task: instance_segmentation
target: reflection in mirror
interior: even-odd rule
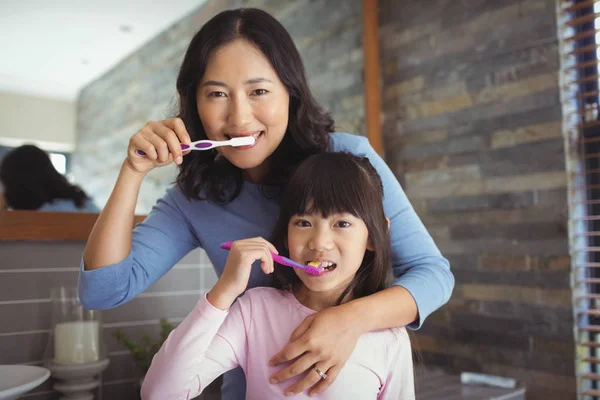
[[[4,152],[0,161],[0,182],[2,186],[0,205],[3,209],[72,212],[99,212],[98,208],[93,201],[79,185],[69,182],[66,176],[67,168],[67,155],[58,153],[49,153],[34,145],[27,144]]]
[[[88,2],[68,1],[46,6],[32,0],[10,1],[11,9],[9,13],[0,13],[0,52],[11,55],[0,62],[0,145],[12,148],[31,143],[48,152],[66,155],[66,175],[71,182],[81,187],[100,209],[104,207],[127,153],[128,139],[148,121],[159,120],[172,115],[176,92],[175,86],[176,76],[185,48],[199,24],[195,11],[202,7],[204,0],[173,0],[168,2],[116,0]],[[175,166],[151,172],[142,183],[135,214],[146,214],[172,183],[176,175]],[[209,14],[220,6],[216,3],[211,5]]]

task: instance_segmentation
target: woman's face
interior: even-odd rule
[[[256,140],[253,146],[236,147],[226,146],[218,147],[217,151],[237,167],[244,170],[251,181],[258,182],[266,172],[265,160],[274,152],[281,142],[286,131],[288,122],[289,94],[276,72],[262,52],[245,40],[238,39],[216,50],[209,58],[206,70],[197,89],[197,102],[198,112],[207,136],[211,140],[222,141],[241,136],[254,136]]]

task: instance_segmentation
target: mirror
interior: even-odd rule
[[[81,187],[95,207],[83,207],[82,211],[96,211],[104,207],[126,154],[128,139],[149,120],[162,119],[172,114],[177,70],[186,47],[198,25],[190,23],[194,11],[202,7],[203,0],[176,0],[168,3],[144,2],[63,2],[59,4],[43,4],[33,0],[4,3],[0,14],[0,52],[11,55],[0,62],[0,160],[11,150],[25,144],[35,145],[49,154],[53,165],[70,183]],[[147,214],[152,206],[174,179],[176,169],[168,167],[160,171],[154,171],[144,180],[135,214]],[[46,211],[78,211],[77,207],[47,204],[39,208]]]

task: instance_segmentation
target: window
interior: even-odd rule
[[[65,154],[57,153],[49,153],[50,158],[52,163],[57,171],[62,174],[65,175],[67,170],[67,158]]]
[[[563,125],[565,137],[567,165],[569,176],[569,232],[572,268],[573,302],[576,323],[575,330],[577,349],[576,359],[578,398],[583,400],[600,399],[600,144],[599,93],[600,71],[599,67],[600,53],[600,0],[559,0],[558,20],[561,61],[561,80],[563,112]]]

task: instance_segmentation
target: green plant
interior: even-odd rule
[[[122,330],[118,329],[113,332],[115,339],[129,350],[133,356],[134,362],[139,371],[140,371],[144,377],[150,366],[153,357],[160,348],[174,327],[167,319],[163,318],[159,320],[161,328],[159,339],[154,341],[147,333],[142,333],[142,342],[138,343],[127,336]]]

